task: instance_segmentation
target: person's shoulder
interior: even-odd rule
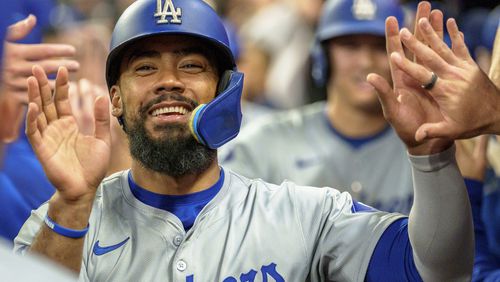
[[[271,195],[280,194],[284,194],[302,201],[312,201],[316,199],[321,201],[325,198],[331,196],[336,197],[343,193],[333,188],[327,187],[318,188],[320,187],[305,186],[299,185],[289,180],[285,180],[279,184],[275,184],[267,182],[259,178],[248,178],[229,169],[225,169],[226,173],[230,176],[232,185],[239,188],[243,188],[254,191],[254,193]]]
[[[269,114],[254,121],[244,128],[240,134],[242,137],[236,140],[245,140],[257,137],[272,137],[268,139],[277,138],[282,139],[291,134],[302,131],[310,125],[316,123],[317,119],[323,115],[325,104],[324,102],[319,102],[308,105],[298,108]]]
[[[126,170],[122,171],[119,171],[112,174],[104,178],[99,187],[96,194],[96,198],[103,197],[105,193],[109,195],[111,193],[115,193],[121,191],[122,187],[129,184],[127,184],[128,180],[128,174],[130,170]]]

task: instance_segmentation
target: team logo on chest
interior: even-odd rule
[[[354,2],[352,8],[352,12],[354,17],[358,20],[372,20],[374,19],[376,14],[377,8],[376,4],[374,3],[370,0],[354,0]]]
[[[154,15],[155,18],[159,18],[157,21],[158,24],[167,24],[172,23],[177,24],[181,24],[182,22],[181,15],[182,17],[182,9],[180,8],[176,8],[172,0],[157,0],[157,9]]]

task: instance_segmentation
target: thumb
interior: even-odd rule
[[[446,122],[440,122],[436,123],[425,123],[420,126],[417,130],[415,134],[415,139],[417,142],[421,142],[427,139],[438,138],[453,138],[452,133],[448,128],[448,126],[444,123]]]
[[[94,111],[95,119],[95,137],[102,140],[110,146],[110,125],[109,100],[102,96],[99,96],[95,101]]]
[[[11,41],[16,41],[20,40],[24,38],[32,31],[36,24],[36,18],[35,16],[30,14],[26,19],[19,21],[14,24],[9,26],[8,29],[6,40]]]
[[[386,117],[390,115],[390,113],[394,111],[397,106],[397,102],[396,97],[391,86],[386,79],[381,76],[377,74],[372,73],[367,76],[367,82],[371,84],[375,89],[379,98],[379,100],[382,106],[384,114]]]

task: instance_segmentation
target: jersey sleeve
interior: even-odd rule
[[[34,241],[36,236],[44,224],[44,219],[48,211],[49,205],[47,201],[36,210],[32,211],[30,216],[21,229],[18,235],[14,240],[14,252],[21,255],[26,255]],[[88,276],[87,267],[88,254],[91,250],[92,243],[91,245],[88,241],[92,241],[95,234],[95,226],[97,223],[97,219],[99,216],[99,208],[100,202],[98,199],[102,191],[100,186],[97,192],[95,201],[89,220],[89,231],[85,236],[85,242],[83,247],[82,264],[79,276],[77,281],[91,281]]]
[[[32,211],[30,216],[26,222],[25,222],[16,238],[14,240],[14,250],[16,253],[24,255],[28,251],[34,240],[37,234],[44,223],[44,218],[47,213],[48,209],[48,203],[44,203],[44,204],[40,206],[37,210]]]
[[[309,255],[308,260],[311,264],[310,276],[312,281],[364,281],[370,258],[381,235],[391,223],[400,218],[405,218],[400,214],[392,214],[376,210],[360,203],[355,202],[348,193],[343,193],[331,188],[325,188],[299,187],[295,198],[299,223],[302,228],[306,250]],[[313,201],[320,201],[322,205],[312,205]]]

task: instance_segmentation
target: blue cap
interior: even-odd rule
[[[202,0],[138,0],[128,7],[120,17],[113,31],[109,55],[108,55],[106,67],[106,79],[109,88],[116,83],[119,73],[119,67],[121,59],[121,52],[132,43],[144,38],[157,35],[189,35],[206,41],[212,44],[219,53],[217,57],[222,63],[226,69],[235,69],[235,61],[231,51],[227,34],[222,20],[212,8]]]
[[[319,23],[317,31],[317,37],[320,43],[336,37],[348,35],[363,34],[367,34],[381,36],[385,36],[385,19],[390,16],[395,16],[400,24],[404,23],[404,13],[402,7],[397,0],[329,0],[324,5],[322,14]]]

